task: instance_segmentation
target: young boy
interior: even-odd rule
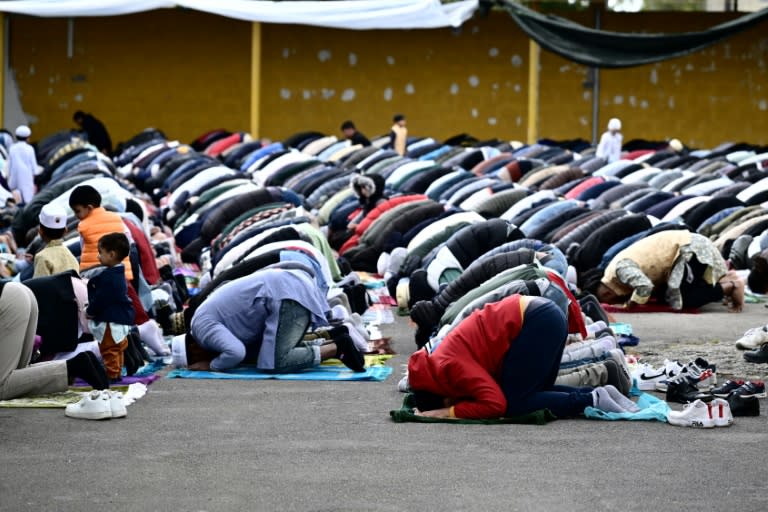
[[[94,187],[87,185],[82,185],[75,188],[70,195],[69,204],[79,221],[78,230],[81,236],[82,250],[80,260],[80,270],[83,271],[99,265],[98,252],[98,242],[103,235],[110,233],[126,233],[127,229],[124,224],[121,217],[116,213],[108,211],[101,206],[101,195]],[[123,262],[125,266],[125,276],[130,282],[133,278],[132,269],[127,255]]]
[[[62,244],[62,238],[66,232],[67,214],[63,207],[52,204],[46,204],[42,209],[39,215],[39,227],[38,232],[42,240],[47,244],[45,248],[36,254],[34,258],[34,278],[52,275],[70,270],[79,271],[79,263],[72,253]]]
[[[89,306],[86,311],[89,318],[89,327],[94,337],[100,344],[100,349],[108,377],[112,380],[119,380],[124,362],[123,354],[128,344],[127,336],[134,322],[135,312],[128,294],[123,261],[129,253],[130,247],[127,237],[122,233],[111,233],[101,237],[98,242],[98,261],[107,268],[89,280],[87,285]]]

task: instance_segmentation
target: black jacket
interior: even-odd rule
[[[123,325],[134,325],[135,312],[131,301],[128,296],[124,265],[120,264],[110,268],[106,268],[99,274],[89,279],[87,286],[89,303],[86,313],[96,321],[105,322],[112,322]]]

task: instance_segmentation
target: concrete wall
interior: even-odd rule
[[[527,120],[528,40],[506,13],[495,12],[485,19],[473,20],[458,30],[443,29],[416,31],[344,31],[300,26],[266,25],[262,27],[260,135],[279,139],[301,130],[312,129],[337,134],[341,121],[352,118],[369,137],[388,132],[394,113],[404,113],[408,117],[410,133],[445,138],[465,131],[481,138],[525,139]],[[67,21],[11,17],[10,65],[16,74],[21,103],[37,135],[72,126],[71,115],[77,109],[90,111],[105,122],[116,140],[125,139],[151,124],[186,142],[211,128],[248,129],[250,105],[250,24],[183,10],[163,10],[132,16],[75,20],[73,58],[67,58]],[[691,145],[710,146],[729,139],[768,143],[768,76],[765,63],[768,46],[766,24],[692,56],[638,68],[601,71],[599,131],[613,115],[623,119],[626,140],[637,137],[657,139],[676,137]],[[592,138],[592,95],[586,68],[542,51],[540,97],[540,136],[555,138]],[[603,27],[608,30],[662,32],[702,29],[732,18],[733,14],[649,13],[645,14],[604,14]],[[591,13],[581,13],[574,19],[590,26]]]
[[[102,18],[79,18],[74,21],[73,58],[67,56],[67,21],[63,19],[43,19],[13,16],[10,25],[10,67],[15,70],[21,103],[37,138],[64,128],[74,127],[71,118],[76,109],[91,112],[105,123],[114,141],[125,140],[148,126],[160,127],[170,136],[189,141],[211,128],[224,127],[233,130],[248,130],[250,103],[250,24],[185,10],[161,10],[136,15]]]

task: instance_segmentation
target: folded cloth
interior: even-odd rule
[[[640,410],[634,413],[627,412],[619,413],[605,412],[592,407],[587,407],[584,412],[585,416],[590,419],[611,420],[637,420],[658,421],[666,423],[668,415],[671,409],[666,402],[647,393],[641,393],[636,403]],[[637,391],[633,388],[631,394],[635,395]]]
[[[488,419],[463,419],[439,418],[419,416],[414,413],[415,403],[412,392],[405,396],[402,407],[399,409],[390,411],[391,418],[395,422],[445,423],[462,424],[483,424],[487,425],[498,424],[526,424],[543,425],[557,418],[547,409],[538,410],[528,414],[508,418]]]

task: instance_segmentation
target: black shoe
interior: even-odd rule
[[[768,363],[768,343],[766,343],[761,345],[758,349],[746,352],[742,355],[747,362],[756,363]]]
[[[356,372],[365,372],[365,361],[364,357],[355,346],[351,337],[347,334],[343,334],[333,339],[337,346],[337,356],[347,367]]]
[[[746,398],[735,393],[731,393],[727,398],[733,417],[742,416],[760,416],[760,409],[759,400],[755,397],[750,397]]]
[[[674,381],[669,381],[666,393],[666,401],[684,404],[691,403],[698,399],[707,402],[711,401],[714,398],[711,394],[702,392],[695,386],[690,383],[686,378]]]

